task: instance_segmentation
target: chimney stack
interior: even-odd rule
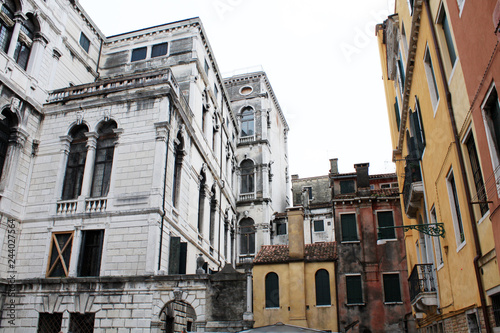
[[[305,250],[304,239],[304,216],[302,207],[293,207],[288,209],[287,215],[288,219],[289,248],[289,255],[290,259],[303,259]]]
[[[338,158],[333,158],[331,159],[330,160],[330,167],[331,165],[330,173],[335,175],[339,173],[338,170]]]
[[[369,190],[370,188],[369,175],[368,171],[369,165],[369,163],[358,163],[360,164],[355,164],[354,167],[356,171],[357,177],[357,185],[358,191],[363,190]]]

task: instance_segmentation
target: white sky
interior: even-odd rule
[[[318,0],[80,0],[81,4],[102,32],[107,36],[199,16],[202,21],[219,67],[223,74],[230,76],[232,71],[259,66],[266,72],[290,127],[288,144],[290,173],[305,177],[325,175],[329,172],[329,158],[339,158],[339,172],[354,172],[353,163],[370,162],[370,174],[394,172],[395,168],[391,160],[392,153],[379,53],[375,35],[375,23],[381,23],[390,14],[394,12],[394,0],[358,0],[354,1]]]

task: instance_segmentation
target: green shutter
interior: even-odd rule
[[[392,211],[388,211],[384,212],[379,212],[377,213],[378,225],[380,227],[393,227],[394,223]],[[389,228],[391,229],[380,229],[379,232],[380,236],[379,239],[395,239],[396,237],[394,228]]]
[[[347,304],[358,304],[363,303],[362,292],[361,280],[361,276],[359,275],[354,275],[352,276],[346,276],[346,284],[347,300]]]
[[[399,274],[384,274],[383,276],[384,290],[384,301],[388,303],[389,302],[402,302],[400,286]]]
[[[331,305],[331,297],[330,288],[329,273],[325,269],[321,269],[316,272],[315,276],[316,290],[316,305]]]
[[[343,241],[357,241],[358,239],[357,230],[356,215],[354,214],[342,214],[341,217],[342,240]]]

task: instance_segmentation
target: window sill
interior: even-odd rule
[[[478,225],[482,223],[490,214],[490,210],[488,210],[480,219],[477,223]]]
[[[384,302],[384,305],[400,305],[405,304],[401,301],[396,301],[398,302]]]
[[[342,244],[359,244],[360,242],[360,240],[357,240],[353,241],[341,241]]]
[[[461,251],[464,247],[466,245],[466,241],[465,240],[460,244],[459,244],[456,251],[457,253]]]
[[[317,308],[327,308],[332,307],[331,303],[330,305],[316,305]]]
[[[367,304],[365,303],[347,303],[344,305],[349,306],[364,306]]]
[[[268,310],[278,310],[282,307],[266,307],[263,309]]]

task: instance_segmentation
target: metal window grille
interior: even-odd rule
[[[59,333],[61,329],[62,319],[62,313],[40,313],[39,316],[38,326],[37,333]]]
[[[94,331],[94,327],[95,313],[87,313],[83,314],[77,313],[70,313],[70,323],[69,332],[76,333],[91,333]]]

